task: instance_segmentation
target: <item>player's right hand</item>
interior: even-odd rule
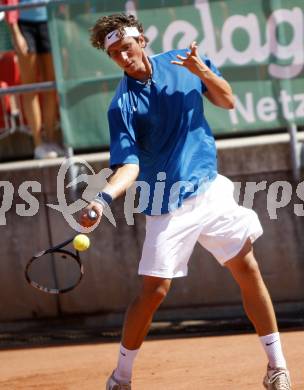
[[[80,224],[84,227],[88,228],[96,224],[96,223],[99,224],[103,213],[103,206],[98,202],[92,201],[88,206],[81,211],[80,216]]]

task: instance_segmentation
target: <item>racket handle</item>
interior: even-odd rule
[[[88,209],[87,215],[89,219],[93,221],[97,220],[98,217],[96,211],[92,209],[90,209],[89,211]]]

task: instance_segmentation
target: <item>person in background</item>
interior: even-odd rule
[[[11,11],[6,13],[6,20],[10,29],[14,46],[18,59],[22,84],[29,84],[41,81],[55,81],[55,76],[51,52],[51,48],[47,23],[47,12],[46,7],[35,7],[16,11]],[[56,142],[55,137],[55,129],[57,122],[57,98],[56,91],[47,91],[42,93],[41,108],[38,92],[25,93],[23,97],[25,116],[29,126],[32,130],[34,142],[34,156],[36,159],[49,158],[53,158],[63,154],[63,151]],[[3,3],[9,5],[15,5],[19,3],[34,3],[38,0],[4,0]],[[44,131],[42,135],[42,128]]]

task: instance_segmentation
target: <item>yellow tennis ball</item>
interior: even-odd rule
[[[84,234],[77,234],[73,240],[73,245],[76,250],[80,251],[84,251],[88,249],[90,245],[90,241],[89,237]]]

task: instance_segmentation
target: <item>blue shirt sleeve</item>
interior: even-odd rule
[[[133,164],[139,164],[138,151],[134,130],[131,124],[130,115],[127,111],[123,111],[118,107],[108,110],[108,117],[110,132],[110,166],[112,167],[116,165],[132,163]]]
[[[212,72],[216,74],[217,76],[222,77],[223,77],[221,73],[218,69],[213,63],[207,56],[203,56],[202,59],[205,64],[210,68]],[[203,94],[208,91],[207,87],[206,86],[202,80],[202,92]]]

